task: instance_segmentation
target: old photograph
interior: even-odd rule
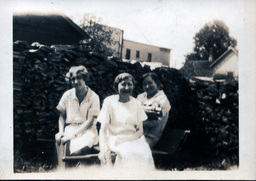
[[[255,31],[255,2],[243,0],[201,1],[156,0],[120,1],[85,0],[71,1],[56,0],[46,1],[33,1],[27,0],[3,3],[6,8],[1,19],[3,30],[1,48],[4,44],[1,66],[4,73],[1,77],[1,94],[4,99],[1,105],[1,157],[0,178],[25,179],[93,179],[215,179],[255,179],[255,148],[255,98],[249,94],[255,92],[254,75],[255,62],[247,62],[253,56],[246,52],[255,45]],[[248,39],[249,32],[254,32],[253,36]]]

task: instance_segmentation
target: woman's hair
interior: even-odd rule
[[[122,81],[126,79],[131,79],[134,85],[136,82],[134,78],[131,74],[127,73],[122,73],[120,74],[115,78],[114,82],[114,86],[113,86],[116,92],[117,90],[118,92],[118,84]]]
[[[150,73],[145,73],[142,77],[143,82],[147,77],[150,77],[154,80],[158,87],[158,89],[162,89],[162,84],[157,74],[152,72],[148,72]]]
[[[85,82],[88,78],[89,73],[88,72],[86,68],[84,66],[80,65],[81,66],[72,66],[69,70],[69,71],[66,75],[65,79],[68,84],[72,83],[71,82],[72,76],[73,78],[73,76],[75,72],[77,76],[78,75],[81,74],[83,78],[83,79]]]

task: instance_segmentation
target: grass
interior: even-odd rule
[[[229,170],[238,169],[238,163],[234,162],[231,158],[215,158],[192,152],[184,151],[175,154],[163,157],[154,156],[155,163],[156,169],[164,171],[208,171],[225,170]],[[57,169],[57,165],[53,154],[45,153],[38,153],[30,154],[26,153],[16,152],[14,162],[14,173],[45,173],[53,171]],[[99,163],[94,162],[98,165]]]

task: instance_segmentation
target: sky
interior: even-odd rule
[[[102,23],[103,24],[124,30],[124,38],[130,40],[171,49],[170,66],[179,69],[185,63],[185,55],[193,51],[194,43],[193,37],[205,24],[213,21],[214,20],[221,20],[229,27],[230,35],[235,38],[239,42],[241,32],[243,28],[244,12],[244,1],[240,0],[193,0],[132,0],[128,1],[120,0],[76,0],[72,1],[64,0],[41,0],[33,1],[29,0],[21,1],[12,0],[12,8],[14,12],[23,12],[30,11],[46,13],[47,12],[57,12],[66,14],[78,24],[86,12],[100,18]]]

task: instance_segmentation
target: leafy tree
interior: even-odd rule
[[[236,47],[237,43],[237,42],[234,38],[229,36],[229,28],[225,25],[223,21],[216,20],[212,22],[214,23],[209,22],[197,33],[196,34],[194,38],[195,46],[192,53],[185,55],[186,59],[186,61],[193,60],[208,60],[210,53],[211,50],[212,52],[212,56],[213,60],[215,60],[220,56],[227,50],[229,46]]]
[[[119,42],[112,39],[111,36],[113,33],[113,31],[105,26],[98,23],[101,21],[101,18],[97,18],[96,16],[93,16],[86,14],[85,13],[84,18],[79,26],[91,37],[88,41],[85,40],[80,43],[90,44],[90,47],[94,52],[105,55],[110,56],[113,54],[113,49],[111,49],[111,45],[114,45]]]

